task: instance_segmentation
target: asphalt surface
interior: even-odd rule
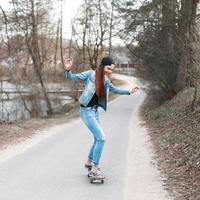
[[[127,96],[121,96],[110,103],[106,113],[100,109],[100,120],[106,136],[106,142],[101,161],[101,168],[106,177],[104,184],[91,184],[87,176],[87,171],[84,166],[90,146],[93,140],[90,132],[80,119],[77,120],[72,123],[62,127],[57,130],[54,129],[55,134],[50,135],[39,142],[31,146],[25,150],[1,162],[0,163],[0,200],[116,200],[139,199],[134,197],[136,191],[131,196],[130,187],[128,191],[127,188],[133,182],[127,179],[133,175],[129,173],[132,162],[130,163],[129,159],[133,160],[130,149],[130,127],[132,116],[138,115],[139,106],[144,98],[144,93],[141,91],[133,95]],[[141,200],[149,199],[147,195],[147,198],[141,198]],[[143,192],[139,190],[141,194]]]

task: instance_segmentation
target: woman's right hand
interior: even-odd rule
[[[69,71],[71,69],[73,62],[73,60],[69,58],[70,59],[66,59],[64,62],[65,66],[65,70]]]

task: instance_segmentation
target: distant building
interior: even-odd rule
[[[126,47],[120,46],[116,47],[113,47],[112,52],[113,52],[112,54],[113,60],[114,58],[116,68],[137,68],[142,67],[142,63],[140,60],[139,62],[137,58],[130,59],[129,54],[129,52]],[[108,55],[109,54],[105,51],[104,55]]]

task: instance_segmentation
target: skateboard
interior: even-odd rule
[[[104,184],[102,183],[104,183],[104,179],[106,178],[99,178],[93,177],[89,177],[90,181],[91,184],[96,183]]]
[[[88,175],[87,175],[89,179],[91,184],[96,183],[98,183],[103,184],[104,182],[105,176],[104,178],[90,177],[89,174],[90,170],[91,172],[91,168],[87,168],[88,172]]]

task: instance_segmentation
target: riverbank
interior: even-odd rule
[[[68,122],[79,116],[78,109],[79,111],[79,104],[80,103],[77,102],[69,104],[68,108],[69,111],[64,114],[53,115],[52,117],[48,118],[32,118],[32,119],[13,122],[10,122],[1,124],[0,135],[0,150],[5,150],[8,146],[12,145],[17,144],[33,136],[44,129],[49,127],[52,126]]]

